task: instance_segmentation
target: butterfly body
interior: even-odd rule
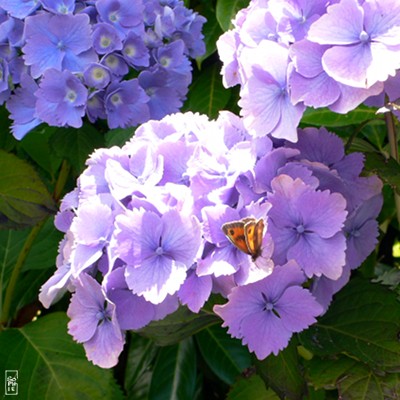
[[[259,218],[258,222],[255,218],[248,217],[250,218],[244,218],[238,221],[233,221],[222,225],[222,230],[231,243],[240,250],[245,253],[252,256],[254,262],[261,254],[261,247],[263,239],[264,229],[264,220]]]

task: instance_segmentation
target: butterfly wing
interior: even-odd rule
[[[251,254],[254,260],[261,254],[261,247],[263,238],[264,230],[264,223],[263,219],[259,219],[258,221],[252,220],[247,221],[244,226],[244,232],[246,243],[250,255]]]
[[[222,226],[222,230],[226,236],[230,241],[233,245],[243,252],[247,254],[253,254],[249,250],[246,239],[245,234],[245,223],[242,219],[242,221],[235,221],[223,224]]]

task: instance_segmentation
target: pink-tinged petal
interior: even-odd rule
[[[329,238],[336,234],[343,226],[347,215],[345,198],[340,193],[331,193],[327,190],[322,192],[319,191],[315,192],[308,191],[298,198],[298,206],[304,222],[304,228],[308,231],[314,232],[322,238]]]
[[[295,259],[308,277],[325,275],[327,277],[334,280],[341,276],[343,267],[345,264],[345,258],[346,240],[343,234],[341,232],[328,239],[323,239],[317,235],[313,234],[302,235],[298,242],[287,251],[287,259]]]
[[[332,5],[327,8],[327,13],[323,15],[315,22],[311,26],[307,36],[308,40],[321,44],[328,44],[347,45],[357,43],[359,42],[359,36],[363,29],[363,21],[364,15],[362,7],[358,4],[357,0],[342,0],[340,3]]]
[[[314,298],[309,291],[299,286],[293,286],[286,289],[276,306],[276,310],[280,317],[286,329],[292,332],[299,332],[305,329],[316,321],[315,317],[319,315],[323,312],[323,308]]]
[[[118,362],[118,358],[124,347],[125,339],[120,329],[112,323],[108,321],[104,321],[99,327],[94,336],[88,341],[84,343],[84,346],[87,358],[95,364],[103,368],[113,368]]]
[[[337,81],[346,85],[362,88],[368,88],[377,82],[369,76],[368,70],[373,62],[373,57],[371,51],[371,46],[363,43],[359,44],[351,45],[347,47],[343,46],[335,46],[327,50],[324,54],[322,60],[323,67],[327,74]]]
[[[189,274],[187,278],[181,287],[178,294],[180,300],[182,304],[186,305],[193,312],[198,313],[211,294],[212,284],[212,280],[211,276],[205,276],[199,277],[194,271]]]
[[[249,350],[255,353],[256,357],[260,360],[265,358],[272,353],[276,355],[281,350],[287,346],[292,333],[284,327],[281,320],[271,312],[264,311],[265,314],[261,313],[253,314],[243,319],[240,334],[243,344],[247,344]],[[231,328],[227,331],[231,334]]]

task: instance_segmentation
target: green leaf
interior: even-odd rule
[[[62,313],[53,313],[19,329],[9,329],[0,333],[0,370],[18,370],[18,380],[19,398],[29,400],[77,399],[106,400],[115,400],[122,399],[122,392],[113,379],[111,370],[105,370],[93,365],[86,360],[82,346],[75,343],[67,333],[67,316]],[[1,373],[0,385],[4,388],[4,373]]]
[[[399,374],[389,374],[370,369],[364,364],[357,362],[356,360],[345,357],[338,357],[340,358],[324,359],[314,358],[308,365],[308,376],[313,386],[317,388],[324,388],[328,390],[337,389],[343,399],[366,400],[378,400],[395,399],[399,391],[400,387]]]
[[[128,357],[126,367],[124,383],[127,396],[130,400],[147,400],[149,392],[152,375],[152,365],[159,349],[152,340],[140,336],[132,332],[129,337],[129,344]]]
[[[227,400],[279,400],[278,395],[270,389],[267,390],[263,381],[258,375],[253,375],[247,379],[243,378],[239,379],[232,387],[228,393]]]
[[[121,147],[134,136],[135,129],[133,128],[121,129],[123,128],[116,128],[118,129],[113,129],[108,131],[105,135],[105,145],[109,148],[113,146],[117,146]]]
[[[8,152],[15,148],[18,142],[13,136],[10,130],[10,124],[9,113],[5,107],[0,107],[0,148]]]
[[[35,162],[37,164],[53,177],[61,165],[62,159],[53,152],[49,143],[52,136],[59,128],[48,126],[44,124],[35,129],[35,132],[27,135],[21,140],[20,145],[24,150]]]
[[[301,372],[297,350],[297,341],[292,339],[288,347],[279,352],[277,356],[271,355],[264,360],[255,362],[258,374],[262,377],[268,386],[270,387],[283,398],[293,400],[298,399],[302,399],[307,389],[305,380]]]
[[[238,339],[231,338],[227,333],[225,329],[218,326],[214,326],[203,330],[196,335],[196,340],[198,344],[200,352],[210,369],[223,381],[228,384],[233,384],[238,375],[245,369],[251,366],[251,357],[246,347],[242,345]]]
[[[377,174],[383,181],[383,182],[388,184],[400,195],[400,164],[396,160],[391,157],[387,158],[381,153],[375,152],[366,153],[365,167],[367,170]]]
[[[182,110],[187,111],[197,112],[208,115],[211,118],[216,118],[220,110],[224,109],[225,106],[229,100],[231,95],[231,91],[223,87],[220,71],[220,64],[213,64],[200,72],[195,78],[190,88],[187,99]]]
[[[83,127],[78,129],[74,128],[59,128],[56,133],[51,137],[50,144],[58,156],[69,161],[70,165],[72,165],[76,173],[81,172],[89,155],[97,148],[104,147],[104,137],[92,126],[86,123]]]
[[[400,330],[400,306],[395,294],[384,287],[361,278],[355,278],[341,291],[337,294],[334,301],[328,311],[317,323],[301,334],[301,339],[305,347],[320,356],[330,356],[342,354],[346,354],[367,364],[373,368],[386,369],[400,369],[400,344],[398,340],[398,334]]]
[[[356,124],[357,125],[370,120],[377,119],[376,110],[365,106],[360,106],[355,109],[345,114],[341,114],[335,113],[327,108],[318,108],[320,109],[307,108],[301,120],[301,124],[331,127],[342,127]]]
[[[192,337],[182,341],[177,345],[165,347],[161,349],[156,361],[150,387],[149,400],[158,400],[177,399],[188,400],[193,399],[196,387],[196,353]]]
[[[10,228],[15,229],[34,225],[39,221],[46,217],[49,213],[55,211],[55,205],[53,200],[46,187],[39,177],[35,170],[26,162],[13,155],[0,150],[0,228],[5,229]]]
[[[212,314],[201,312],[197,314],[192,313],[185,307],[180,307],[177,311],[160,321],[155,321],[138,331],[139,334],[152,339],[157,345],[164,346],[174,344],[196,333],[204,328],[220,321],[218,317]]]
[[[235,17],[238,11],[248,6],[250,0],[218,0],[216,8],[216,16],[219,23],[221,27],[224,32],[232,28],[232,24],[231,22]]]
[[[205,8],[201,13],[207,20],[203,27],[204,40],[206,48],[205,54],[197,59],[196,60],[199,67],[200,68],[201,63],[212,54],[216,51],[216,43],[218,39],[222,34],[223,32],[217,20],[215,15],[215,11],[209,8]]]

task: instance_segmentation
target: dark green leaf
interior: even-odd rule
[[[203,312],[196,314],[192,313],[185,307],[180,307],[175,313],[171,314],[162,320],[153,322],[141,329],[138,333],[153,340],[157,345],[164,346],[174,344],[196,333],[204,328],[220,321],[220,320],[217,316]]]
[[[337,294],[335,299],[328,311],[317,323],[301,334],[301,338],[306,348],[321,356],[331,356],[345,353],[369,365],[373,368],[388,369],[400,369],[400,344],[398,338],[400,330],[400,306],[395,294],[381,285],[371,283],[365,279],[355,278],[341,291]]]
[[[86,124],[81,128],[77,129],[73,128],[59,128],[56,133],[52,137],[50,141],[51,146],[58,156],[69,161],[70,165],[72,165],[76,172],[79,172],[83,170],[86,160],[91,153],[97,148],[104,147],[104,138],[93,126]]]
[[[223,87],[220,72],[220,64],[213,64],[200,72],[194,80],[190,88],[187,100],[184,105],[183,110],[188,111],[197,112],[208,115],[211,118],[216,118],[220,110],[224,109],[225,106],[229,100],[231,95],[231,91],[226,89]]]
[[[21,146],[30,157],[42,168],[52,176],[54,176],[61,164],[62,159],[55,154],[52,150],[49,143],[52,136],[57,130],[58,128],[49,126],[42,124],[33,132],[25,136],[20,143]]]
[[[267,390],[263,381],[258,375],[254,375],[247,379],[242,378],[237,381],[232,387],[227,396],[227,400],[279,400],[278,395],[270,389]]]
[[[196,389],[196,354],[192,337],[182,341],[177,345],[165,347],[161,349],[156,361],[150,387],[149,400],[192,400]]]
[[[399,394],[400,383],[398,374],[388,374],[381,371],[376,371],[369,369],[366,365],[346,357],[340,357],[331,359],[313,359],[308,366],[308,372],[310,380],[315,387],[324,388],[328,390],[337,389],[343,399],[366,400],[379,400],[396,399],[396,394]]]
[[[115,400],[122,399],[120,388],[116,385],[110,370],[105,370],[93,365],[86,360],[82,346],[75,343],[67,333],[67,317],[62,313],[53,313],[19,329],[9,329],[0,333],[0,370],[18,370],[19,399],[32,400],[76,399],[107,400]],[[4,387],[4,372],[0,380],[1,387]]]
[[[207,20],[203,27],[204,40],[206,47],[206,51],[204,55],[200,57],[196,60],[199,67],[203,61],[216,51],[216,43],[218,39],[222,34],[223,32],[216,18],[214,10],[207,8],[201,13]]]
[[[231,20],[235,18],[236,15],[239,10],[248,6],[250,0],[218,0],[216,10],[216,16],[219,23],[223,31],[226,31],[232,28]]]
[[[9,114],[5,107],[0,107],[0,149],[2,149],[6,151],[11,151],[15,147],[18,142],[13,136],[10,130],[10,123]]]
[[[330,127],[340,127],[352,125],[357,125],[370,120],[377,118],[375,109],[364,106],[360,106],[356,109],[345,114],[338,114],[326,108],[315,109],[311,108],[307,108],[303,116],[301,121],[303,124]]]
[[[233,384],[238,375],[245,369],[251,365],[251,357],[246,347],[242,345],[240,341],[229,336],[224,328],[217,326],[213,326],[203,330],[196,335],[196,339],[201,353],[208,366],[221,380],[228,384]]]
[[[379,150],[382,151],[384,147],[384,144],[387,138],[387,128],[385,122],[382,120],[374,120],[364,126],[361,131],[363,136]]]
[[[105,135],[105,145],[109,148],[113,146],[119,146],[121,147],[134,136],[135,129],[133,128],[121,129],[123,128],[119,128],[108,131]]]
[[[301,372],[297,350],[297,341],[293,339],[292,340],[287,348],[279,352],[277,356],[271,355],[264,360],[255,362],[258,374],[264,379],[265,383],[283,398],[293,400],[302,399],[307,390],[304,378]]]
[[[153,372],[151,367],[159,348],[156,346],[152,340],[142,337],[133,333],[130,336],[127,364],[125,374],[125,389],[130,400],[144,400],[148,398],[152,373]]]
[[[384,182],[388,184],[400,195],[400,164],[396,160],[391,157],[387,158],[381,153],[376,152],[366,153],[366,159],[365,166],[367,170],[377,174]]]
[[[55,205],[53,200],[46,187],[39,177],[35,170],[26,162],[13,155],[0,150],[0,228],[4,229],[11,228],[22,228],[34,225],[39,221],[46,217],[49,213],[55,211]]]

